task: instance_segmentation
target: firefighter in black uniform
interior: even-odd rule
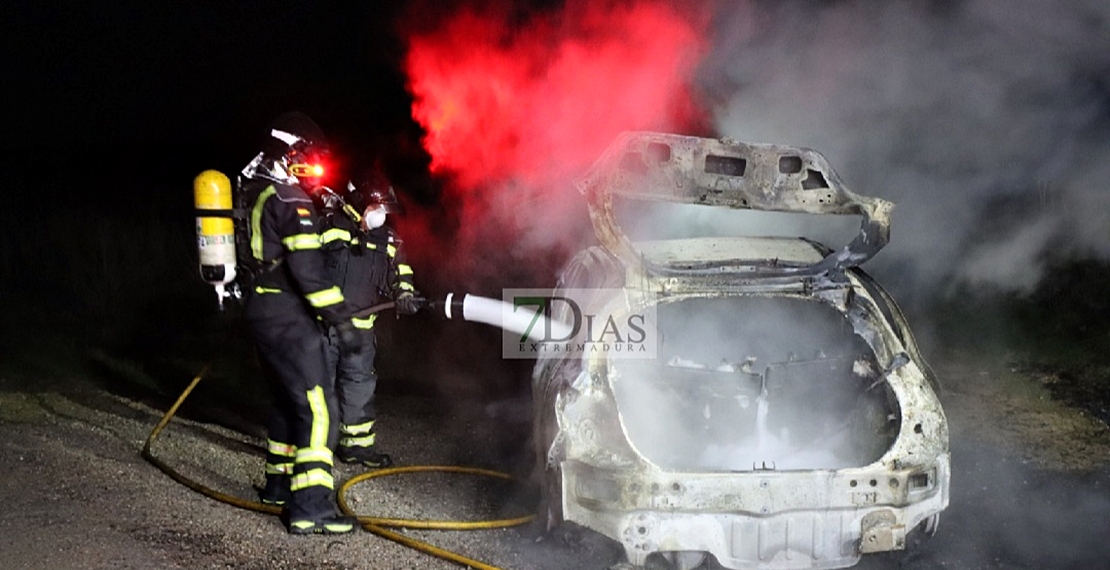
[[[334,499],[333,450],[338,440],[337,401],[326,363],[326,341],[317,323],[318,317],[335,327],[338,343],[346,353],[361,349],[350,306],[326,272],[318,227],[317,214],[309,193],[319,187],[318,153],[326,144],[320,127],[303,113],[286,113],[275,120],[263,151],[243,170],[239,203],[247,218],[250,235],[240,237],[251,276],[246,292],[244,316],[255,341],[264,371],[275,386],[276,407],[270,419],[266,465],[266,487],[259,493],[264,503],[285,505],[284,520],[291,534],[332,534],[352,531],[358,520],[337,513]]]
[[[414,287],[412,269],[405,261],[400,242],[393,229],[385,225],[385,215],[399,211],[399,205],[388,181],[376,173],[370,173],[356,184],[348,183],[348,201],[328,200],[324,208],[324,230],[322,237],[328,267],[347,300],[356,310],[368,308],[393,300],[397,314],[409,315],[416,313],[425,302]],[[356,463],[373,468],[392,466],[392,458],[376,448],[374,395],[378,378],[375,370],[376,340],[374,325],[377,313],[354,318],[364,349],[356,353],[343,353],[335,326],[329,329],[328,368],[335,379],[340,409],[340,436],[336,457],[346,463]]]

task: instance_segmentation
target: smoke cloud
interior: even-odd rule
[[[699,74],[699,83],[712,100],[716,131],[740,140],[808,146],[824,154],[852,190],[896,202],[891,244],[867,266],[905,299],[953,290],[952,285],[1025,293],[1037,286],[1051,262],[1071,258],[1110,258],[1110,212],[1103,206],[1110,151],[1110,4],[1091,0],[1008,2],[992,0],[955,0],[940,2],[887,2],[863,0],[841,2],[773,1],[720,2],[713,29],[713,47]]]
[[[853,190],[896,202],[891,245],[867,266],[904,299],[926,298],[962,286],[1025,293],[1036,287],[1054,260],[1110,257],[1110,211],[1100,206],[1110,170],[1110,50],[1110,7],[1094,0],[1030,0],[1017,9],[1000,0],[952,0],[931,2],[722,0],[717,2],[573,0],[525,13],[498,2],[464,5],[409,34],[405,70],[433,172],[444,181],[436,212],[417,212],[407,224],[431,233],[408,238],[439,261],[446,246],[454,253],[450,268],[437,261],[438,271],[479,284],[544,285],[567,254],[593,239],[585,207],[573,184],[618,132],[633,129],[659,130],[810,147],[825,155]],[[672,226],[760,227],[696,209],[675,215]],[[761,234],[808,234],[775,218]],[[487,267],[490,242],[508,263]]]
[[[1072,259],[1110,259],[1110,209],[1103,207],[1103,183],[1110,175],[1110,7],[1096,0],[1029,0],[1017,8],[1001,0],[938,0],[933,2],[726,0],[709,2],[571,0],[523,4],[493,1],[414,10],[406,28],[405,72],[439,192],[435,208],[415,208],[398,223],[427,290],[460,290],[495,296],[504,287],[549,286],[568,255],[594,239],[584,201],[572,184],[619,132],[638,128],[810,147],[824,154],[852,190],[895,202],[891,244],[866,266],[905,304],[968,289],[1024,293],[1034,290],[1054,263]],[[815,219],[738,218],[693,205],[628,227],[684,236],[717,226],[716,234],[805,235],[826,241],[823,234],[854,235],[854,228],[814,231]]]
[[[413,115],[426,131],[424,144],[432,159],[431,170],[446,181],[434,219],[421,220],[420,226],[437,228],[453,255],[447,268],[437,258],[437,268],[471,284],[487,279],[498,288],[515,285],[546,286],[555,283],[551,268],[593,237],[584,201],[572,185],[621,130],[688,130],[703,120],[690,90],[696,67],[707,48],[708,3],[692,3],[571,0],[561,7],[520,15],[498,4],[461,8],[430,29],[410,36],[405,66],[414,100]]]

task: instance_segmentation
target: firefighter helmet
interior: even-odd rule
[[[326,139],[320,126],[302,112],[287,112],[275,119],[271,125],[269,135],[262,146],[262,150],[248,166],[243,169],[243,175],[249,178],[263,178],[288,184],[298,184],[307,190],[312,190],[320,186],[326,173],[324,163],[328,152]]]
[[[375,169],[366,173],[356,180],[348,183],[348,193],[355,206],[360,210],[365,210],[381,206],[386,213],[401,213],[401,207],[393,188],[385,176]]]
[[[367,207],[380,206],[388,213],[399,213],[401,209],[400,203],[398,201],[396,195],[392,186],[386,186],[383,188],[373,188],[366,192],[365,199]]]
[[[279,143],[273,146],[277,154],[284,154],[290,150],[306,151],[309,147],[327,147],[327,141],[323,132],[317,123],[304,113],[298,112],[287,112],[276,118],[271,125],[270,138]]]

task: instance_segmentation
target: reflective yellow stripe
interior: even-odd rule
[[[397,271],[399,275],[412,275],[413,271],[411,267],[407,264],[397,264]]]
[[[293,457],[297,450],[295,446],[279,442],[272,440],[268,440],[267,449],[270,454],[286,457]]]
[[[373,328],[377,315],[373,314],[366,318],[352,318],[352,322],[355,328],[366,330]]]
[[[317,462],[324,463],[328,465],[333,465],[333,454],[331,450],[325,446],[321,448],[304,448],[296,450],[295,463],[302,463]]]
[[[324,528],[334,533],[343,533],[348,532],[354,528],[354,525],[352,523],[344,522],[325,522],[323,524]]]
[[[387,252],[390,258],[391,257],[395,257],[397,251],[395,246],[391,244],[387,246]]]
[[[400,289],[408,291],[415,291],[414,285],[411,283],[405,281],[401,281],[398,286]]]
[[[345,301],[340,288],[334,285],[333,287],[323,290],[307,294],[305,297],[312,307],[318,308],[330,306]]]
[[[330,489],[334,489],[334,481],[333,477],[327,470],[321,469],[314,469],[306,472],[297,474],[292,477],[290,487],[291,491],[298,491],[313,486],[321,486]]]
[[[332,228],[325,231],[321,236],[321,242],[327,244],[335,241],[352,242],[352,237],[349,231],[339,228]]]
[[[330,420],[329,413],[323,390],[321,386],[317,386],[307,391],[307,398],[313,417],[310,430],[309,448],[323,448],[327,449],[327,440]]]
[[[255,292],[259,294],[269,294],[282,293],[282,290],[274,288],[268,288],[260,286],[255,286]]]
[[[271,185],[264,190],[258,197],[252,210],[250,223],[251,237],[251,248],[254,258],[259,261],[264,261],[263,252],[263,241],[261,225],[261,220],[265,201],[272,196],[276,194],[276,189]]]
[[[341,533],[348,532],[353,529],[354,524],[343,522],[318,522],[311,520],[299,520],[295,521],[290,521],[289,526],[303,530],[314,529],[319,525],[330,532],[337,533]]]
[[[272,464],[267,463],[265,467],[265,473],[268,474],[285,475],[292,474],[294,465],[292,463]]]
[[[341,433],[348,435],[360,435],[369,433],[372,431],[375,421],[373,420],[361,424],[345,425],[341,425]]]
[[[315,233],[308,234],[297,234],[283,238],[282,242],[286,249],[291,252],[298,251],[319,249],[322,245],[320,235]]]
[[[377,250],[377,244],[373,243],[368,243],[366,244],[365,244],[367,249],[373,250]]]
[[[369,447],[374,445],[376,437],[375,432],[362,437],[344,437],[340,439],[340,445],[346,447]]]

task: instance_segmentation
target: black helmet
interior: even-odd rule
[[[365,201],[368,207],[379,205],[383,206],[387,213],[400,213],[401,206],[391,185],[384,188],[373,188],[366,192],[365,197]]]
[[[299,184],[307,190],[318,188],[326,174],[324,165],[328,152],[326,139],[320,126],[303,112],[288,112],[279,116],[272,122],[268,137],[263,144],[261,153],[243,170],[243,174],[249,178],[259,177],[289,184]]]
[[[311,150],[320,151],[327,149],[327,140],[322,130],[317,123],[304,113],[294,111],[282,114],[272,122],[268,140],[264,152],[272,158],[278,158],[291,152],[297,152],[306,153]]]
[[[401,213],[402,209],[392,186],[384,175],[379,170],[375,169],[365,173],[354,181],[348,183],[348,192],[351,200],[360,212],[379,205],[385,208],[386,213]]]

